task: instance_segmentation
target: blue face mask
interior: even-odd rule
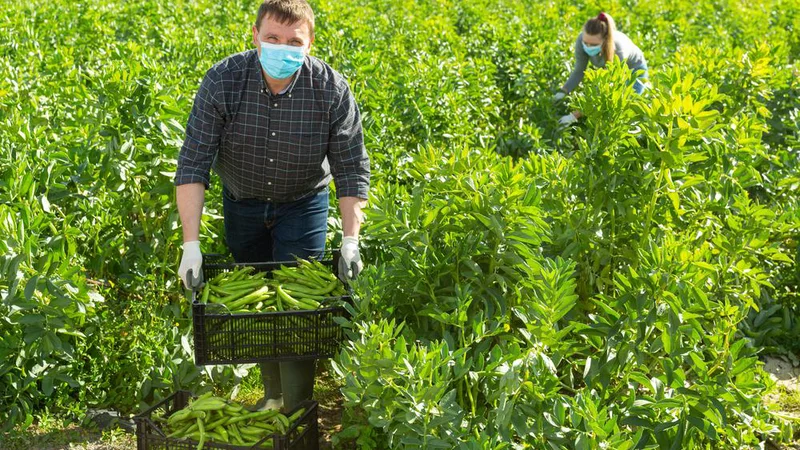
[[[267,74],[272,78],[281,80],[289,77],[296,73],[303,63],[305,58],[304,47],[300,47],[287,45],[280,45],[262,42],[261,47],[260,63]]]
[[[603,46],[599,45],[595,46],[590,46],[586,44],[586,43],[582,41],[582,45],[585,52],[590,56],[594,56],[598,55],[601,51]]]

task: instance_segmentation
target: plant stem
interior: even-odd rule
[[[663,183],[665,171],[667,170],[666,165],[662,159],[659,171],[659,176],[650,201],[648,205],[644,227],[642,234],[640,237],[639,248],[644,247],[650,232],[652,219],[656,203]]]

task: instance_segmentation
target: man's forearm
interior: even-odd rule
[[[363,220],[362,217],[362,208],[366,205],[366,201],[357,197],[341,197],[339,200],[339,207],[342,219],[343,236],[347,236],[358,237],[359,231]]]
[[[205,186],[201,183],[191,183],[177,186],[176,191],[176,199],[182,226],[183,238],[184,242],[199,241],[199,231],[204,202]]]

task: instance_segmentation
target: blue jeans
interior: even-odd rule
[[[289,203],[274,203],[251,199],[234,199],[228,190],[223,188],[223,207],[226,241],[235,261],[240,263],[245,262],[293,261],[295,256],[302,258],[321,258],[325,250],[329,201],[327,188],[310,197]],[[291,362],[273,362],[260,364],[266,399],[276,399],[282,396],[285,410],[291,410],[302,401],[313,397],[315,360]]]
[[[321,258],[325,248],[328,212],[328,188],[314,195],[294,202],[284,203],[276,203],[250,199],[234,199],[227,190],[223,188],[223,207],[225,231],[227,244],[236,262],[293,261],[295,256],[302,258]]]
[[[637,79],[633,81],[633,88],[636,93],[641,95],[647,87],[645,83],[649,79],[648,69],[646,65],[636,67],[630,70],[635,73],[638,72]]]

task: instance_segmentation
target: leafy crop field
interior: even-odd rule
[[[367,267],[355,287],[359,295],[346,344],[329,368],[340,387],[344,412],[333,446],[366,449],[741,449],[792,441],[799,419],[763,402],[775,389],[758,358],[762,355],[800,355],[800,4],[795,0],[668,0],[603,2],[551,0],[314,0],[318,31],[312,52],[346,76],[361,108],[374,177],[362,244]],[[193,363],[190,312],[177,278],[181,239],[172,178],[190,107],[203,74],[215,61],[248,48],[258,2],[236,0],[0,1],[0,422],[5,432],[55,420],[81,420],[89,408],[111,408],[134,415],[177,389],[237,393],[252,366],[197,368]],[[603,9],[648,57],[653,88],[640,97],[626,87],[630,72],[620,66],[590,72],[568,104],[554,104],[550,96],[568,76],[574,40],[584,21]],[[224,252],[219,182],[208,196],[201,236],[205,252]],[[587,116],[575,127],[560,130],[557,121],[569,108],[580,108]],[[338,245],[338,221],[331,220],[331,245]]]

